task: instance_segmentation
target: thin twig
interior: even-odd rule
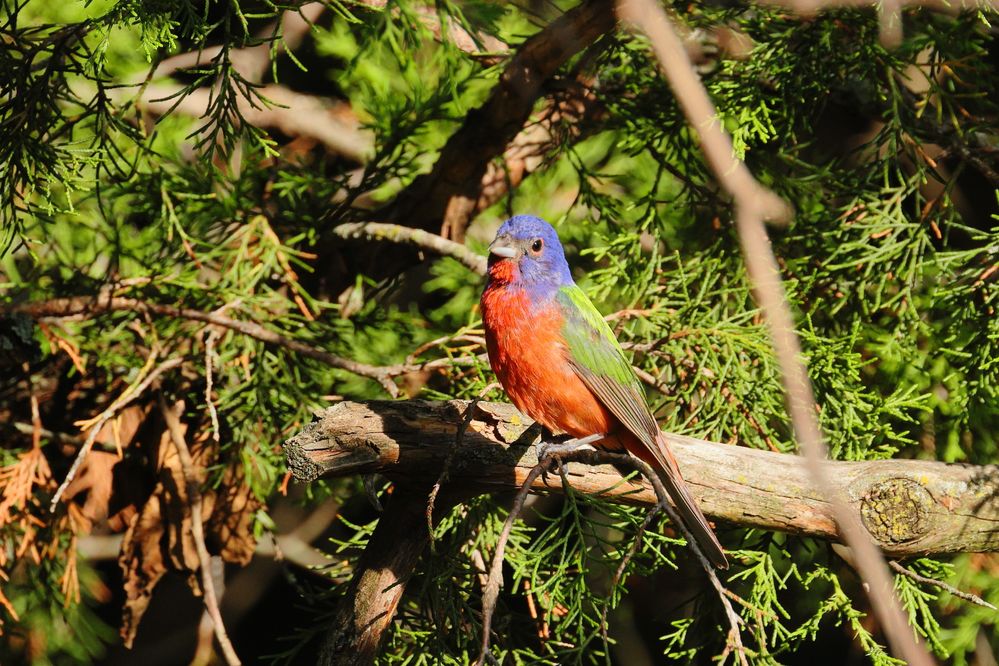
[[[643,540],[645,533],[661,509],[658,504],[648,510],[631,543],[627,552],[620,562],[610,583],[610,593],[612,594],[615,587],[622,582],[625,570],[637,552]],[[608,624],[607,617],[613,600],[609,597],[602,610],[600,627],[603,642],[609,645]]]
[[[718,181],[733,198],[736,209],[736,222],[747,270],[771,330],[775,352],[784,382],[789,414],[811,478],[830,503],[845,542],[853,549],[861,575],[868,584],[868,593],[875,613],[893,650],[912,666],[926,666],[934,662],[924,648],[918,644],[892,589],[891,578],[883,558],[856,512],[850,509],[845,499],[825,477],[821,463],[828,455],[816,415],[814,398],[807,372],[801,360],[802,354],[776,262],[765,227],[765,220],[785,222],[790,218],[790,209],[780,198],[757,182],[743,162],[735,156],[731,139],[718,120],[718,116],[668,16],[653,0],[623,0],[618,4],[621,17],[637,26],[649,36],[662,68],[689,122],[698,133],[704,153]]]
[[[536,465],[527,476],[517,493],[496,545],[489,572],[487,583],[483,592],[482,607],[482,641],[480,655],[476,662],[476,666],[483,666],[488,659],[494,660],[489,649],[492,620],[496,605],[502,580],[502,566],[505,549],[512,527],[522,510],[533,483],[547,468],[547,461]]]
[[[214,628],[215,624],[211,614],[205,606],[202,611],[197,631],[197,639],[195,653],[191,660],[191,666],[209,666],[215,661],[214,636]],[[225,596],[225,564],[222,558],[214,554],[211,558],[211,577],[220,597]]]
[[[433,516],[437,497],[443,484],[447,479],[448,472],[456,451],[461,447],[466,431],[474,416],[479,401],[491,391],[500,385],[496,382],[492,382],[481,391],[476,398],[469,402],[456,431],[455,439],[442,464],[440,473],[429,494],[426,512],[427,524],[431,550],[433,552],[435,545],[433,523]]]
[[[726,651],[731,649],[735,652],[742,666],[748,666],[745,648],[742,642],[739,627],[742,621],[732,606],[726,594],[727,590],[718,578],[715,567],[703,552],[699,544],[677,513],[659,476],[648,463],[627,453],[619,453],[597,450],[582,450],[574,458],[589,464],[612,464],[631,468],[649,480],[655,490],[659,507],[665,510],[674,526],[678,529],[697,558],[722,604],[729,626],[726,644]]]
[[[228,666],[237,666],[241,663],[227,635],[220,612],[212,574],[211,557],[206,547],[202,511],[202,498],[200,484],[191,454],[184,437],[183,429],[177,414],[182,408],[183,402],[177,402],[172,409],[168,404],[162,392],[158,396],[160,409],[168,429],[171,440],[176,448],[181,465],[189,501],[192,521],[192,534],[199,559],[204,605],[214,624],[215,634]]]
[[[897,572],[917,582],[936,587],[945,591],[956,597],[963,599],[971,603],[988,608],[994,611],[999,610],[996,606],[986,601],[979,596],[972,593],[963,591],[943,581],[938,580],[921,575],[907,568],[895,560],[889,560],[888,563],[891,568]]]
[[[220,443],[220,425],[217,411],[212,398],[213,386],[213,360],[214,342],[219,336],[218,329],[213,328],[209,329],[205,339],[205,374],[206,372],[205,400],[209,410],[212,427],[212,438],[216,443]]]
[[[397,397],[400,389],[391,379],[405,374],[457,366],[469,366],[479,362],[479,357],[442,358],[416,364],[405,363],[386,366],[374,366],[332,354],[319,348],[284,336],[269,330],[254,322],[231,319],[216,312],[208,312],[162,304],[131,298],[106,296],[102,295],[95,297],[79,297],[61,298],[22,304],[11,307],[9,311],[23,312],[39,318],[63,319],[79,316],[91,316],[114,311],[130,311],[198,321],[231,329],[265,343],[283,347],[336,368],[378,381],[390,396]]]
[[[82,445],[84,439],[78,436],[54,431],[42,427],[37,430],[38,435],[42,438],[48,439],[59,443],[75,445]],[[15,422],[11,424],[14,429],[21,434],[30,435],[34,439],[36,431],[35,426],[32,424],[21,422]]]
[[[474,253],[464,245],[423,230],[394,224],[373,222],[342,224],[332,230],[334,235],[344,239],[362,238],[367,240],[382,241],[415,246],[438,255],[452,257],[479,275],[485,275],[487,262],[485,257]]]
[[[66,489],[73,480],[103,427],[116,413],[142,395],[150,385],[163,373],[178,366],[183,362],[183,358],[173,358],[165,361],[152,370],[140,383],[133,388],[128,389],[110,406],[94,419],[89,420],[90,431],[63,481],[57,489],[50,503],[49,511],[54,512]]]
[[[32,448],[38,450],[40,446],[43,428],[40,415],[39,404],[35,387],[27,367],[25,363],[25,368],[26,378],[30,394],[30,409],[32,421],[31,429],[32,441]]]
[[[734,650],[743,666],[749,666],[739,629],[741,619],[735,612],[726,594],[726,590],[715,572],[715,568],[704,554],[699,545],[680,518],[672,504],[660,478],[648,464],[632,455],[599,450],[586,446],[568,454],[561,454],[555,459],[560,467],[560,473],[564,473],[563,463],[574,460],[591,464],[609,464],[627,467],[641,474],[649,480],[655,490],[658,501],[657,507],[666,511],[674,525],[679,529],[707,575],[721,602],[729,625],[727,648]],[[476,665],[481,666],[491,655],[489,649],[491,625],[502,579],[502,566],[505,549],[513,524],[520,514],[531,486],[537,478],[546,472],[551,462],[550,458],[542,458],[532,469],[519,489],[498,540],[490,568],[489,579],[483,595],[482,610],[482,648]],[[563,477],[563,484],[568,486],[568,480]],[[651,517],[647,516],[646,522],[651,521]]]

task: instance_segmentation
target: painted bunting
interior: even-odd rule
[[[578,440],[596,440],[594,445],[611,451],[624,449],[648,463],[659,474],[682,519],[710,561],[720,569],[728,566],[723,549],[687,488],[676,461],[647,404],[642,386],[607,323],[581,289],[575,284],[555,229],[541,218],[519,215],[504,222],[489,248],[488,281],[481,300],[488,355],[492,369],[516,407],[555,434],[566,434]]]

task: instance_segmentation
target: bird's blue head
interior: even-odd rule
[[[571,273],[556,231],[549,223],[537,217],[522,215],[510,218],[499,228],[495,239],[489,248],[489,276],[491,282],[511,283],[524,287],[534,299],[543,299],[551,296],[562,286],[573,283]]]

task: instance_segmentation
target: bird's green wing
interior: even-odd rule
[[[569,361],[575,372],[600,401],[639,441],[657,463],[666,489],[684,522],[707,557],[718,567],[727,569],[728,563],[721,545],[683,480],[679,467],[647,404],[642,386],[611,330],[600,314],[576,284],[560,288],[557,298],[564,317],[562,332],[568,351]]]
[[[607,408],[630,431],[658,458],[662,455],[656,442],[659,432],[658,426],[647,405],[643,388],[609,326],[581,289],[573,284],[561,288],[557,295],[564,319],[562,333],[569,352],[569,360],[578,376]]]

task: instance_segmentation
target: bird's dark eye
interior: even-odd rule
[[[531,246],[532,252],[536,254],[541,252],[543,248],[543,240],[539,238],[534,240]]]

